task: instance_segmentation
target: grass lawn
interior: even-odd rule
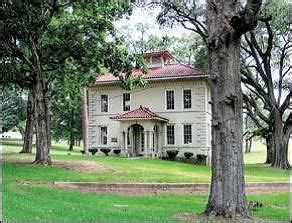
[[[199,213],[203,211],[208,195],[175,195],[145,196],[141,197],[136,196],[99,195],[95,194],[74,192],[59,190],[44,186],[23,185],[18,181],[25,180],[35,182],[68,181],[126,182],[210,182],[210,168],[205,166],[197,166],[190,164],[159,160],[133,159],[114,157],[81,156],[79,151],[71,152],[69,156],[65,145],[57,145],[52,148],[52,160],[89,160],[98,162],[107,167],[113,168],[117,170],[109,173],[83,173],[58,167],[36,166],[24,164],[5,163],[3,167],[4,181],[4,193],[3,202],[5,220],[22,222],[27,221],[36,222],[41,219],[54,222],[61,221],[77,222],[94,221],[98,222],[105,221],[115,222],[126,221],[139,221],[157,222],[174,220],[174,216],[181,213]],[[289,220],[289,193],[276,193],[274,194],[263,194],[249,195],[248,199],[262,202],[264,206],[252,214],[256,218],[275,220]],[[277,170],[258,163],[260,154],[265,154],[259,149],[245,156],[247,162],[246,169],[246,180],[250,182],[258,182],[289,181],[289,171]],[[19,150],[18,146],[12,144],[4,148],[6,157],[26,157],[29,155],[17,154]],[[127,205],[126,211],[118,205]],[[252,157],[252,153],[257,157]]]

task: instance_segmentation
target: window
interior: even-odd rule
[[[192,126],[190,125],[184,125],[183,128],[184,140],[184,144],[187,144],[192,143]]]
[[[174,108],[174,90],[167,90],[166,93],[166,109],[169,110],[173,110]]]
[[[174,144],[175,139],[174,136],[174,125],[168,125],[167,128],[167,144]]]
[[[101,112],[108,112],[108,95],[101,95]]]
[[[107,145],[107,127],[105,126],[101,127],[100,128],[100,139],[101,145]]]
[[[130,111],[130,93],[124,93],[123,96],[123,111]]]
[[[189,89],[185,90],[183,90],[183,103],[184,109],[190,109],[192,105],[192,101],[191,90]]]

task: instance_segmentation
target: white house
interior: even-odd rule
[[[207,75],[203,74],[199,69],[179,63],[172,63],[172,55],[166,51],[152,51],[144,55],[145,59],[149,62],[149,72],[144,74],[139,70],[134,70],[132,75],[142,75],[148,82],[147,88],[137,88],[130,91],[123,90],[120,86],[118,78],[110,74],[97,77],[95,84],[87,88],[88,112],[88,138],[87,140],[89,149],[97,148],[98,149],[105,148],[121,150],[121,154],[128,156],[167,156],[166,151],[175,149],[179,151],[178,156],[184,156],[184,152],[191,152],[195,154],[202,154],[207,155],[210,159],[211,137],[211,107],[209,103],[210,97],[210,92],[207,79]]]

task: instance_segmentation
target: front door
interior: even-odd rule
[[[142,141],[141,132],[142,134],[144,130],[142,126],[137,124],[133,125],[132,126],[133,141],[132,144],[132,156],[140,156],[138,155],[142,154],[142,150],[141,141]]]

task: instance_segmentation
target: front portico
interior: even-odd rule
[[[112,117],[110,119],[120,121],[120,139],[122,149],[122,153],[126,156],[134,157],[137,156],[154,157],[162,155],[163,135],[163,128],[164,124],[168,122],[168,119],[162,117],[153,112],[145,107],[141,106],[134,110]]]

